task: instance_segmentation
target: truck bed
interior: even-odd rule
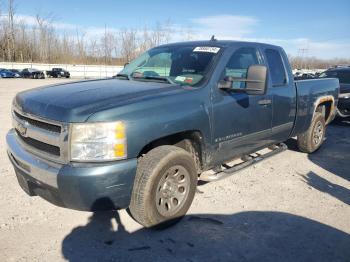
[[[327,79],[317,79],[303,80],[295,81],[295,84],[297,92],[297,111],[295,123],[293,130],[293,136],[305,131],[309,126],[315,109],[316,102],[320,99],[324,99],[326,98],[334,100],[334,106],[336,107],[338,102],[339,88],[339,83],[338,79],[334,78],[329,78]]]

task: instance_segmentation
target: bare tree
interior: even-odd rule
[[[34,25],[29,25],[23,19],[21,22],[16,14],[16,0],[0,0],[0,60],[7,61],[63,63],[122,64],[131,60],[141,53],[155,46],[170,42],[174,30],[170,20],[149,26],[145,26],[142,30],[137,30],[130,28],[125,28],[118,31],[109,29],[105,27],[104,33],[98,37],[90,37],[79,28],[72,32],[66,32],[58,31],[56,27],[54,15],[51,13],[47,15],[36,15]],[[330,59],[324,60],[313,57],[288,56],[293,68],[298,68],[302,66],[310,69],[317,68],[322,69],[333,65],[346,64],[350,64],[350,59]],[[193,40],[193,33],[191,27],[181,29],[177,29],[184,40]],[[6,5],[1,5],[1,2],[6,3]]]
[[[152,44],[155,46],[162,44],[167,43],[170,41],[172,31],[171,24],[170,20],[169,19],[163,24],[162,24],[159,22],[157,22],[153,31],[152,40]]]
[[[15,13],[14,0],[8,0],[8,15],[7,38],[7,46],[8,60],[10,61],[14,61],[15,59],[15,38],[14,19]]]
[[[170,20],[167,20],[164,24],[157,22],[153,29],[149,29],[146,25],[143,30],[143,31],[140,35],[138,51],[143,52],[153,47],[163,44],[167,43],[170,41],[173,30],[171,26]]]
[[[76,41],[77,51],[79,62],[83,63],[87,62],[85,61],[86,57],[85,38],[85,34],[84,32],[80,32],[78,31],[80,30],[76,29]]]
[[[105,29],[104,34],[98,38],[87,37],[85,33],[77,29],[75,34],[63,32],[56,32],[53,13],[46,15],[37,14],[35,17],[35,25],[28,25],[25,20],[19,21],[15,11],[15,0],[6,0],[6,5],[7,12],[0,20],[0,59],[3,61],[9,61],[59,63],[99,63],[108,64],[123,63],[132,59],[142,52],[157,45],[169,42],[171,35],[171,25],[169,20],[163,23],[156,23],[154,27],[145,27],[143,32],[141,31],[126,28],[119,31]]]
[[[136,56],[139,52],[137,45],[137,33],[135,30],[131,29],[122,29],[120,33],[120,41],[121,41],[120,45],[121,51],[121,55],[124,59],[125,62],[129,62],[136,57]]]
[[[350,65],[350,59],[335,58],[333,59],[319,59],[315,57],[307,57],[293,56],[289,55],[288,57],[290,62],[293,69],[326,69],[332,66],[339,65]]]
[[[117,38],[114,33],[108,30],[106,26],[105,25],[105,29],[104,34],[101,39],[101,44],[103,51],[104,60],[105,64],[111,64],[112,62],[113,53],[117,50]]]
[[[91,40],[90,38],[89,49],[88,53],[89,55],[91,61],[92,59],[93,63],[99,63],[99,48],[97,39],[93,38]]]

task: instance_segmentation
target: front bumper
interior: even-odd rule
[[[73,209],[88,211],[112,209],[120,209],[128,207],[130,202],[134,178],[136,173],[137,159],[131,159],[122,161],[93,164],[89,163],[72,163],[61,165],[38,157],[28,152],[21,147],[16,134],[14,130],[10,130],[6,137],[9,158],[14,167],[19,184],[26,193],[32,196],[37,195],[56,205]]]

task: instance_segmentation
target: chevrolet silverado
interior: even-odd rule
[[[132,217],[145,227],[174,223],[186,214],[194,198],[198,180],[213,181],[221,179],[286,149],[284,141],[295,136],[301,152],[312,153],[320,147],[325,137],[327,124],[335,117],[339,90],[339,79],[329,79],[294,81],[291,69],[286,54],[281,47],[259,43],[213,40],[188,42],[163,45],[149,50],[132,61],[114,78],[110,79],[73,82],[48,86],[22,92],[14,96],[12,113],[13,127],[7,135],[8,155],[14,167],[19,184],[25,192],[32,196],[37,195],[59,206],[80,210],[122,209],[127,208]]]

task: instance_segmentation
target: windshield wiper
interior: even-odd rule
[[[119,77],[123,77],[126,78],[128,80],[130,80],[130,78],[128,74],[120,73],[119,73],[115,76],[113,77],[115,78]]]
[[[166,77],[150,76],[144,76],[140,77],[134,77],[133,79],[135,80],[140,79],[155,80],[169,83],[170,84],[175,84],[170,78]]]

